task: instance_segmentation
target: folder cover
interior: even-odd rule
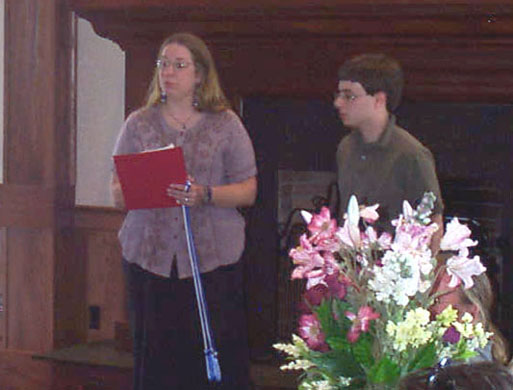
[[[185,184],[187,177],[182,149],[179,147],[167,147],[160,149],[152,150],[134,154],[117,155],[113,156],[114,162],[123,193],[126,208],[130,210],[135,209],[165,208],[180,206],[176,203],[176,199],[167,195],[166,190],[170,183]]]

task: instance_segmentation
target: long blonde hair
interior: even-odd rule
[[[504,365],[508,364],[509,355],[507,342],[501,332],[495,325],[491,319],[491,315],[494,305],[494,295],[490,281],[485,272],[483,274],[473,277],[474,285],[468,289],[464,289],[463,286],[458,287],[459,289],[460,296],[465,304],[472,304],[477,307],[480,315],[480,320],[483,324],[486,330],[493,333],[492,340],[492,353],[494,360]]]
[[[198,104],[196,108],[200,111],[220,112],[230,108],[230,105],[220,85],[218,74],[211,54],[208,48],[202,39],[190,33],[176,33],[165,39],[161,45],[159,51],[159,57],[166,46],[172,43],[176,43],[185,47],[191,52],[192,57],[196,70],[200,75],[200,82],[196,88],[195,95]],[[155,105],[159,103],[161,98],[161,89],[159,81],[159,76],[157,67],[155,67],[153,77],[149,87],[145,105],[147,107]]]

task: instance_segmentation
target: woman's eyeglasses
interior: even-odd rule
[[[158,69],[166,69],[172,66],[174,70],[181,70],[186,68],[190,66],[191,62],[183,60],[179,60],[171,61],[167,59],[163,58],[161,58],[156,61],[156,65]]]

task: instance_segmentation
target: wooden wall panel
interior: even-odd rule
[[[7,318],[5,309],[7,297],[7,259],[6,236],[6,228],[0,228],[0,350],[6,348],[7,338]]]
[[[77,243],[76,235],[73,229],[69,227],[58,229],[55,248],[56,254],[56,264],[54,268],[54,281],[53,285],[54,303],[53,312],[54,324],[53,332],[54,334],[54,344],[52,348],[64,347],[83,342],[87,336],[87,308],[86,299],[88,286],[86,279],[87,263],[79,250],[80,246]]]
[[[53,348],[53,307],[54,303],[53,288],[54,277],[53,272],[53,234],[51,229],[30,229],[13,227],[7,229],[8,254],[7,263],[8,285],[6,311],[8,316],[7,323],[7,347],[13,349],[44,351]]]
[[[52,373],[53,369],[50,363],[43,361],[34,360],[31,353],[20,351],[2,351],[0,354],[0,389],[5,390],[56,390],[52,385]]]
[[[88,334],[88,341],[94,341],[108,339],[114,339],[116,322],[127,322],[127,317],[125,307],[125,298],[122,267],[121,260],[121,254],[116,231],[91,231],[86,233],[87,237],[87,302],[88,306],[93,305],[99,306],[100,310],[100,326],[98,330],[89,329]]]
[[[75,155],[70,141],[74,137],[71,125],[71,13],[62,0],[5,0],[5,65],[4,182],[0,187],[0,226],[5,232],[5,260],[6,278],[4,287],[6,297],[4,317],[5,328],[2,335],[6,337],[0,347],[42,352],[54,348],[54,343],[77,339],[75,327],[68,320],[78,315],[76,301],[67,298],[78,296],[66,291],[66,283],[73,285],[82,274],[72,272],[70,257],[73,248],[68,239],[70,235],[66,228],[71,225],[73,177],[68,168]]]
[[[8,152],[4,175],[6,183],[35,184],[53,184],[52,153],[54,149],[51,133],[47,133],[42,129],[53,129],[55,125],[55,118],[53,114],[55,107],[55,70],[55,40],[50,38],[55,34],[55,28],[49,24],[54,22],[55,7],[47,6],[51,1],[37,2],[26,0],[6,1],[6,48],[5,53],[7,77],[5,81],[7,94],[5,100],[5,124],[6,128],[4,146]],[[13,128],[22,129],[24,131],[8,131]],[[27,156],[37,156],[37,158],[27,158]],[[45,91],[44,95],[38,93]]]
[[[87,315],[83,324],[87,327],[85,341],[94,341],[115,338],[115,323],[120,322],[126,323],[128,319],[126,312],[123,275],[121,265],[121,251],[117,235],[124,216],[123,212],[111,208],[91,207],[77,207],[75,211],[75,252],[85,266],[85,282],[86,298],[85,302],[86,310],[92,305],[100,307],[100,329],[89,329],[89,318]]]

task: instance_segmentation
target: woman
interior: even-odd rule
[[[204,42],[193,34],[173,34],[162,43],[145,106],[130,115],[123,126],[115,147],[114,154],[136,153],[173,144],[183,148],[186,168],[192,184],[188,192],[183,184],[170,183],[167,193],[179,203],[190,207],[191,223],[213,332],[219,355],[222,377],[221,389],[248,389],[249,363],[243,296],[242,267],[239,260],[244,247],[244,220],[235,208],[254,204],[256,194],[256,168],[253,147],[246,131],[237,116],[232,112],[219,84],[213,59]],[[123,255],[134,344],[135,375],[134,390],[163,389],[201,389],[207,387],[203,347],[181,209],[177,208],[133,210],[128,212],[119,234]],[[116,205],[123,207],[123,198],[118,179],[113,175],[112,192]]]
[[[485,272],[481,274],[473,277],[474,284],[470,289],[465,289],[461,284],[454,288],[450,288],[448,284],[451,278],[443,268],[439,274],[438,281],[434,286],[433,293],[437,295],[435,303],[430,310],[435,314],[439,314],[449,305],[458,310],[460,316],[467,312],[471,314],[476,322],[482,322],[486,330],[493,333],[491,341],[486,348],[478,351],[478,355],[470,360],[472,361],[494,361],[504,365],[508,363],[508,352],[507,343],[499,330],[493,323],[491,319],[491,313],[494,301],[494,297],[490,281]]]

